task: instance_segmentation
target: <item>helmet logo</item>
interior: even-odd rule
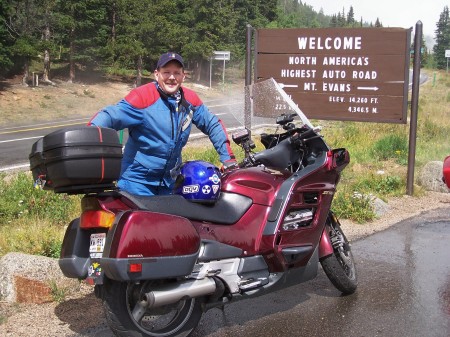
[[[218,175],[216,174],[213,175],[213,176],[208,179],[211,180],[214,184],[218,184],[220,181],[220,179]]]
[[[187,200],[198,203],[212,204],[219,200],[221,192],[221,174],[218,168],[211,163],[199,160],[195,160],[193,161],[188,161],[177,167],[176,177],[172,176],[172,178],[176,178],[174,184],[174,194],[180,195]],[[190,111],[190,116],[191,118],[192,111]]]
[[[183,186],[183,190],[182,193],[184,194],[197,193],[199,190],[199,185],[186,185],[188,186]]]

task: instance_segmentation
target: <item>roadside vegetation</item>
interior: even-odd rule
[[[375,216],[372,202],[375,197],[384,200],[405,194],[408,156],[409,124],[390,124],[347,122],[327,122],[322,133],[331,147],[347,147],[351,155],[351,162],[344,172],[332,206],[339,217],[350,219],[363,225],[369,223]],[[65,229],[71,220],[79,215],[80,196],[69,196],[35,188],[29,171],[15,174],[0,174],[0,256],[13,251],[58,258]],[[447,138],[450,133],[450,75],[443,71],[427,71],[430,80],[420,88],[418,132],[416,147],[416,179],[421,167],[430,161],[443,160],[450,152],[450,145]],[[188,145],[184,152],[184,160],[201,159],[219,164],[216,152],[208,143],[208,146]],[[243,154],[239,147],[231,144],[239,160],[243,159]],[[413,191],[417,195],[425,192],[416,184]],[[262,145],[255,139],[258,149],[262,149]]]

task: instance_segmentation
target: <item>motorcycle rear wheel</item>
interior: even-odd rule
[[[358,284],[356,269],[350,245],[341,228],[338,220],[334,214],[330,211],[327,222],[328,233],[333,246],[334,253],[320,260],[323,269],[328,278],[335,287],[344,294],[347,295],[351,294],[355,292]]]
[[[123,282],[112,281],[107,286],[103,294],[103,305],[108,324],[110,328],[116,336],[125,337],[186,337],[195,329],[202,315],[201,303],[201,299],[188,299],[182,300],[172,305],[167,305],[159,308],[147,309],[138,315],[132,312],[137,307],[141,293],[150,291],[152,283],[148,281],[139,284]]]

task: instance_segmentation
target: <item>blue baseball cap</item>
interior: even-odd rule
[[[175,60],[179,62],[184,69],[184,63],[182,58],[179,54],[172,52],[168,52],[166,53],[161,55],[157,63],[157,64],[156,68],[158,69],[165,66],[168,62]]]

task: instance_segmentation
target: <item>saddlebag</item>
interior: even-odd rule
[[[45,189],[50,189],[57,193],[65,193],[78,194],[115,188],[114,182],[119,179],[122,155],[122,146],[116,131],[112,129],[93,126],[80,126],[82,127],[65,128],[46,135],[33,144],[29,157],[31,170],[36,184],[40,185]]]
[[[92,279],[92,284],[102,284],[104,276],[117,281],[133,281],[179,277],[183,277],[192,273],[200,252],[200,237],[192,224],[188,219],[178,216],[154,212],[134,210],[122,212],[117,215],[114,225],[106,234],[103,251],[98,254],[98,250],[92,250],[93,233],[100,233],[95,229],[86,230],[80,227],[80,219],[73,220],[67,230],[63,241],[59,265],[64,275],[69,278],[86,279]]]

